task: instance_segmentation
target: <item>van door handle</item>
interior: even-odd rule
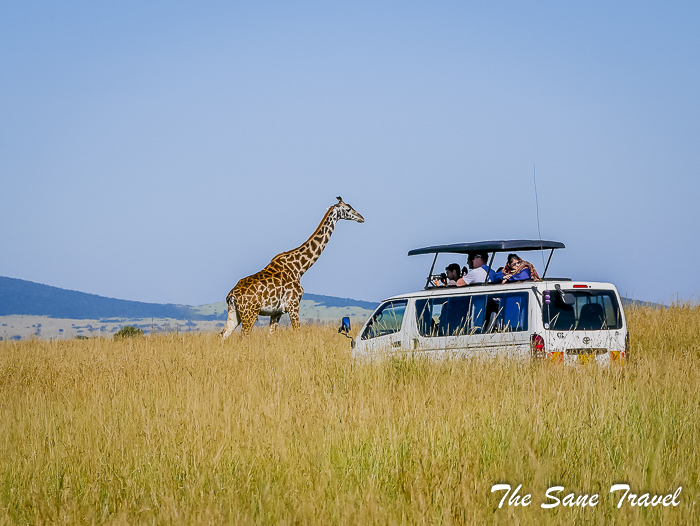
[[[392,345],[394,347],[401,347],[401,342],[399,341],[395,342],[393,342]]]

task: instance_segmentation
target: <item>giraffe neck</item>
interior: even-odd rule
[[[285,258],[290,266],[297,272],[299,278],[317,261],[330,239],[338,219],[333,207],[326,212],[326,213],[314,233],[299,247],[285,253]]]

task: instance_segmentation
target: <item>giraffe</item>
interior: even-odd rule
[[[259,315],[270,316],[270,333],[275,330],[282,315],[287,311],[293,328],[299,328],[299,305],[304,292],[299,279],[318,259],[330,239],[337,221],[343,219],[364,223],[364,218],[338,196],[338,203],[329,208],[313,234],[298,248],[278,254],[263,270],[240,280],[229,293],[226,300],[228,308],[227,321],[221,335],[225,340],[241,323],[243,335],[249,335]]]

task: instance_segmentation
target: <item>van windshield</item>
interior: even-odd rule
[[[621,329],[622,325],[620,309],[616,296],[613,291],[597,290],[587,290],[583,291],[565,290],[565,294],[573,296],[575,300],[574,305],[566,305],[558,293],[552,291],[551,304],[544,304],[542,308],[544,327],[551,330],[570,331]]]
[[[407,305],[407,300],[400,300],[396,301],[389,301],[380,306],[369,321],[361,337],[362,340],[370,339],[395,333],[400,331],[404,315]]]

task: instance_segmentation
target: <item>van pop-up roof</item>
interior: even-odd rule
[[[518,252],[540,250],[551,250],[546,266],[542,275],[542,279],[544,279],[550,262],[555,249],[561,249],[566,247],[563,243],[554,241],[536,240],[500,240],[498,241],[486,241],[433,246],[410,250],[407,255],[435,254],[425,288],[429,286],[437,258],[440,253],[444,253],[467,254],[476,252],[492,254],[488,265],[490,271],[496,253],[503,252]]]

